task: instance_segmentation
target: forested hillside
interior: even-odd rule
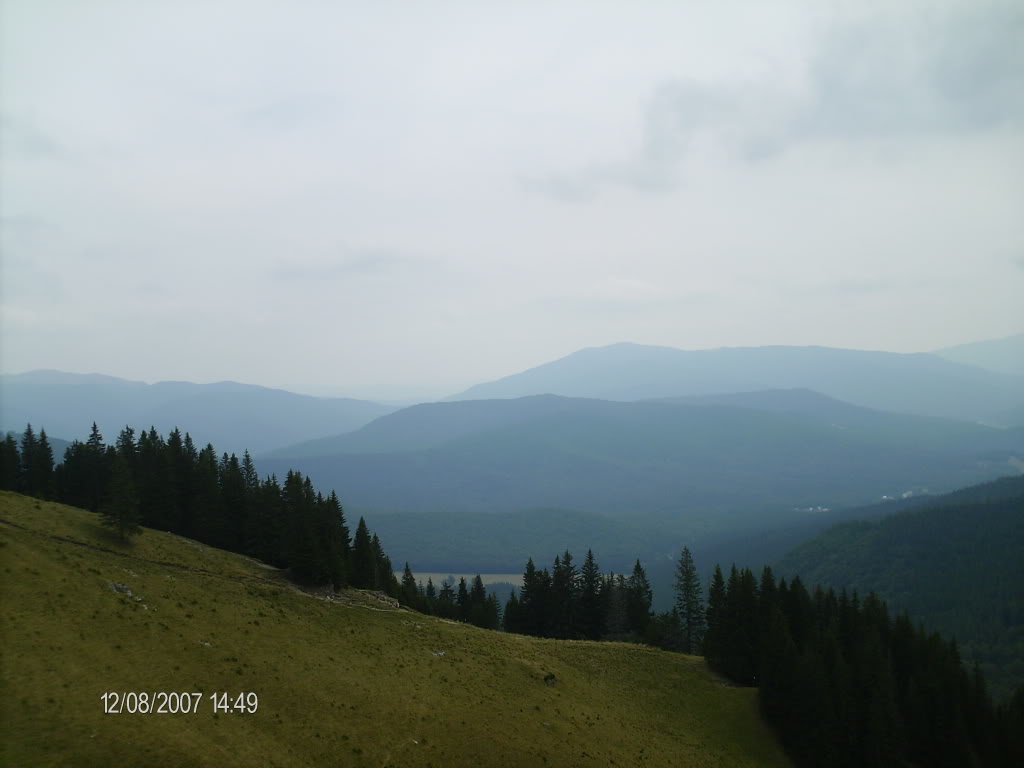
[[[1024,681],[1024,477],[1014,477],[963,490],[876,521],[843,523],[798,546],[778,563],[779,573],[799,576],[807,583],[818,583],[851,590],[876,593],[898,611],[907,611],[912,619],[957,640],[966,659],[979,662],[997,695],[1004,697]]]
[[[1013,456],[1024,455],[1024,432],[925,420],[918,443],[892,437],[906,421],[903,417],[878,414],[882,426],[850,426],[780,412],[711,404],[699,406],[649,402],[629,403],[563,398],[530,398],[520,401],[450,403],[408,408],[331,442],[286,449],[260,460],[274,472],[293,466],[333,487],[345,488],[347,503],[358,510],[457,511],[495,512],[548,506],[620,515],[653,510],[668,516],[698,517],[711,524],[718,513],[760,510],[773,506],[834,506],[867,502],[922,486],[947,490],[1004,475]]]

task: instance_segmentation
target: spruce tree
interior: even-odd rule
[[[376,561],[369,532],[364,519],[361,517],[357,526],[353,544],[351,568],[351,582],[354,587],[362,589],[377,589]]]
[[[675,588],[676,592],[675,606],[681,623],[683,652],[689,654],[700,653],[705,627],[705,617],[702,596],[702,590],[694,561],[688,547],[684,547],[677,567]]]
[[[503,614],[502,627],[507,632],[522,633],[520,613],[520,603],[517,597],[515,588],[513,589],[506,604]]]
[[[622,574],[610,575],[605,583],[603,594],[607,594],[607,606],[605,620],[605,638],[612,640],[625,640],[629,638],[631,631],[629,598],[629,591],[626,580]]]
[[[18,489],[22,493],[28,495],[36,495],[38,450],[37,449],[37,438],[30,422],[22,435],[21,442]]]
[[[455,594],[453,590],[451,581],[447,579],[442,582],[442,587],[438,595],[437,604],[437,611],[438,615],[444,618],[452,619],[456,618],[456,613]]]
[[[603,615],[601,593],[602,580],[600,570],[592,551],[588,550],[580,576],[580,588],[578,630],[583,639],[598,640],[603,632]]]
[[[576,616],[579,599],[579,575],[570,552],[566,550],[560,558],[556,556],[552,572],[551,587],[551,606],[549,635],[558,638],[574,638],[576,633]]]
[[[114,459],[109,492],[101,509],[103,523],[115,530],[123,541],[127,541],[129,536],[141,532],[139,521],[140,517],[136,493],[129,466],[125,458],[118,453]]]
[[[13,434],[8,431],[0,447],[0,489],[12,491],[17,490],[18,478],[20,467],[20,457],[17,444]]]
[[[98,512],[103,501],[103,497],[109,474],[109,465],[107,453],[103,438],[95,422],[93,422],[90,435],[85,444],[83,452],[83,476],[86,482],[85,498],[85,505],[90,511]]]
[[[627,610],[630,629],[639,636],[643,636],[650,618],[650,612],[653,594],[646,573],[638,559],[631,574],[626,583],[627,591]]]
[[[721,663],[723,639],[722,635],[724,616],[726,588],[724,578],[720,566],[716,564],[709,591],[706,613],[706,626],[703,647],[703,654],[713,668],[719,668]]]
[[[405,565],[401,582],[401,588],[400,601],[406,605],[414,608],[419,606],[419,592],[414,575],[407,560]]]
[[[34,494],[40,498],[47,499],[53,498],[54,490],[54,458],[52,448],[49,442],[45,429],[40,429],[34,463],[35,481],[35,489]]]

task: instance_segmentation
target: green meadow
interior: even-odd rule
[[[0,633],[0,764],[15,766],[560,766],[788,766],[775,738],[759,717],[755,690],[726,686],[700,659],[630,644],[556,641],[492,632],[407,611],[366,592],[310,593],[296,588],[281,573],[258,562],[151,529],[124,545],[85,511],[5,492],[0,493]],[[104,714],[104,692],[202,692],[198,713],[185,714]],[[256,713],[214,713],[210,693],[256,693]]]

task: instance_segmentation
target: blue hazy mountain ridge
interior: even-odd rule
[[[1024,333],[998,339],[993,339],[959,345],[937,350],[933,354],[954,362],[971,365],[1000,373],[1024,377]]]
[[[198,446],[211,441],[217,450],[240,453],[246,449],[256,453],[312,437],[324,436],[357,429],[378,417],[394,411],[393,407],[356,399],[315,397],[235,382],[200,384],[185,382],[162,382],[150,384],[95,374],[78,374],[55,371],[34,371],[29,373],[0,375],[0,426],[20,433],[29,422],[65,439],[85,439],[94,420],[110,443],[126,424],[138,429],[154,426],[164,435],[176,426],[191,433]]]
[[[446,400],[512,398],[542,394],[630,401],[648,399],[778,389],[807,388],[849,403],[884,411],[894,411],[1011,426],[1002,420],[1024,403],[1024,377],[1007,375],[921,353],[908,354],[816,347],[775,346],[687,351],[673,348],[624,343],[580,350],[565,357],[507,377],[476,385]]]
[[[1006,430],[944,420],[850,409],[843,420],[836,417],[846,404],[830,404],[823,415],[809,416],[823,401],[813,392],[781,396],[816,403],[795,414],[751,407],[653,402],[622,402],[548,396],[506,401],[460,401],[416,406],[388,415],[351,434],[313,444],[305,443],[260,458],[260,472],[298,469],[312,476],[322,489],[338,488],[350,510],[494,513],[544,507],[581,510],[619,516],[646,514],[686,518],[714,526],[723,513],[747,513],[776,506],[791,507],[864,503],[911,488],[947,490],[1013,472],[1012,458],[1024,456],[1024,429]],[[765,398],[747,396],[749,404]]]
[[[424,403],[411,406],[381,417],[356,431],[303,442],[269,452],[268,457],[311,457],[347,453],[382,453],[420,450],[437,446],[462,437],[567,410],[594,408],[592,401],[543,395],[508,400],[490,400],[468,401],[453,409],[448,403]]]

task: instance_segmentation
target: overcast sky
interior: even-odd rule
[[[389,399],[440,396],[592,346],[624,341],[694,348],[788,343],[918,351],[1024,331],[1024,2],[592,2],[129,2],[4,0],[0,20],[0,370],[51,368],[140,379],[235,380],[303,391]]]

